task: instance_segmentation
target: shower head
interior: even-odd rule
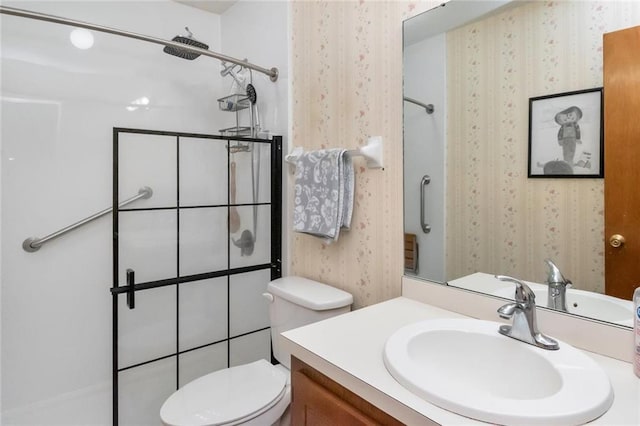
[[[251,104],[255,104],[257,100],[257,93],[254,86],[251,84],[247,84],[246,89],[246,94],[251,103]]]
[[[184,27],[188,34],[188,36],[183,36],[179,35],[173,38],[172,41],[195,47],[203,49],[208,50],[208,45],[197,40],[193,38],[193,34],[189,31],[188,27]],[[165,46],[163,50],[165,53],[185,59],[189,60],[193,60],[200,56],[200,54],[192,52],[182,49],[171,46]]]

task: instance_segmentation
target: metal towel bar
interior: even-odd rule
[[[43,244],[61,236],[66,233],[103,216],[111,212],[114,208],[110,207],[70,225],[46,236],[42,238],[32,237],[25,239],[22,245],[23,249],[28,252],[34,252],[39,250]],[[130,198],[123,201],[119,204],[120,208],[139,199],[149,199],[153,194],[153,190],[149,187],[146,186],[139,189],[138,194]]]
[[[379,168],[383,169],[383,141],[382,136],[373,136],[369,137],[366,145],[359,148],[345,151],[352,156],[361,156],[366,159],[368,168]],[[304,149],[301,147],[295,147],[291,152],[291,153],[285,156],[285,161],[291,165],[295,165],[298,158],[304,153]]]

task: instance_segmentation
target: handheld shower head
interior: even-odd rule
[[[184,27],[188,34],[187,36],[183,36],[179,35],[174,37],[172,41],[195,47],[206,50],[208,50],[209,46],[193,38],[193,35],[187,27]],[[178,48],[171,46],[165,46],[163,50],[165,53],[185,59],[189,60],[193,60],[200,56],[200,54],[188,51]]]
[[[257,100],[257,93],[254,86],[250,83],[246,85],[246,94],[252,104],[255,104]]]

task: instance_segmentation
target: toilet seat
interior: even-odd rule
[[[165,402],[160,411],[160,416],[163,423],[172,426],[198,426],[231,425],[245,422],[267,411],[280,402],[284,397],[289,395],[288,377],[283,368],[273,365],[263,359],[255,362],[217,371],[201,377],[187,384],[172,394]]]

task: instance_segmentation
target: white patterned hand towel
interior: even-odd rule
[[[329,149],[308,152],[300,155],[296,162],[296,166],[293,227],[294,231],[308,234],[323,238],[328,243],[338,240],[340,228],[349,229],[353,210],[354,182],[354,171],[350,156],[342,149]]]

